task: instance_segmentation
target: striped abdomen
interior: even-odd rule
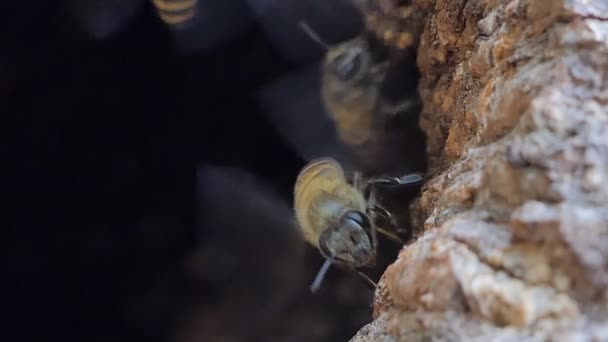
[[[152,0],[153,3],[161,20],[169,26],[181,26],[187,24],[196,14],[197,0]]]

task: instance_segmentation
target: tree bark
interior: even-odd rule
[[[412,8],[421,27],[417,62],[422,76],[418,87],[425,106],[419,123],[427,136],[430,171],[420,196],[411,205],[413,225],[418,230],[417,239],[403,248],[397,260],[387,269],[380,282],[374,301],[374,321],[361,329],[351,341],[379,341],[464,340],[469,341],[608,340],[608,0],[413,0]],[[378,1],[384,21],[375,16],[372,24],[384,23],[380,31],[404,21],[395,13],[407,13],[393,1]]]

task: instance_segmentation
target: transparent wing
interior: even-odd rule
[[[124,29],[129,22],[141,7],[145,0],[69,0],[67,4],[71,14],[83,30],[94,38],[102,40],[108,38]]]
[[[227,239],[238,241],[244,239],[243,244],[248,239],[252,242],[264,241],[269,242],[276,238],[280,239],[282,244],[296,244],[293,248],[303,245],[298,233],[292,211],[287,201],[282,199],[271,185],[247,171],[238,168],[209,165],[199,167],[197,171],[197,181],[198,221],[199,231],[203,236],[207,233],[226,235]]]
[[[259,103],[268,118],[284,140],[304,159],[309,161],[321,157],[330,157],[336,159],[344,169],[351,169],[353,164],[352,156],[347,147],[338,140],[334,124],[326,113],[322,102],[320,88],[320,72],[318,64],[292,73],[264,87],[260,92],[258,96]]]

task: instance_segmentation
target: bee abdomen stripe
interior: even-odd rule
[[[154,5],[161,11],[176,12],[182,11],[189,10],[193,9],[197,1],[198,0],[153,0]]]
[[[303,181],[303,177],[310,175],[313,169],[317,168],[315,175],[322,171],[331,169],[335,171],[340,174],[343,174],[342,168],[334,159],[328,158],[318,158],[318,159],[311,161],[305,168],[301,170],[298,176],[296,183]]]
[[[195,15],[197,0],[152,0],[162,21],[169,25],[174,25],[183,23],[191,19]]]

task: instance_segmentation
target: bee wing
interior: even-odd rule
[[[81,26],[83,30],[96,39],[102,40],[107,38],[123,30],[128,23],[132,19],[143,4],[144,0],[68,0],[68,7],[69,11],[77,23]]]
[[[272,186],[248,171],[239,168],[205,165],[197,170],[197,239],[201,244],[208,268],[204,272],[216,282],[225,278],[229,284],[237,273],[249,280],[248,286],[253,292],[271,289],[290,292],[289,288],[295,288],[299,276],[290,275],[294,270],[303,266],[305,248],[291,209],[287,201],[282,199]],[[217,263],[224,265],[218,269]],[[208,255],[212,250],[214,255]]]
[[[310,161],[323,156],[334,158],[346,169],[351,169],[353,164],[353,157],[347,147],[338,140],[334,124],[326,113],[321,97],[319,65],[313,65],[292,73],[264,87],[258,95],[258,101],[263,111],[280,135],[303,159]]]
[[[301,170],[296,180],[294,188],[294,205],[297,219],[300,225],[301,230],[306,240],[315,247],[319,247],[318,243],[319,237],[322,232],[319,226],[310,221],[310,210],[313,209],[311,205],[317,196],[321,196],[325,193],[330,193],[333,188],[344,180],[344,171],[335,159],[329,158],[319,158],[312,161]]]
[[[291,210],[286,200],[282,199],[274,190],[272,186],[247,171],[237,168],[206,165],[199,168],[197,172],[197,186],[199,238],[205,241],[205,234],[220,235],[236,242],[243,240],[244,243],[260,240],[268,242],[274,240],[274,236],[281,237],[284,241],[280,243],[288,245],[292,242],[301,245]]]
[[[295,187],[297,189],[303,184],[313,179],[340,179],[344,178],[344,172],[340,164],[335,159],[327,157],[323,157],[321,158],[317,158],[308,163],[299,173],[297,178]]]

